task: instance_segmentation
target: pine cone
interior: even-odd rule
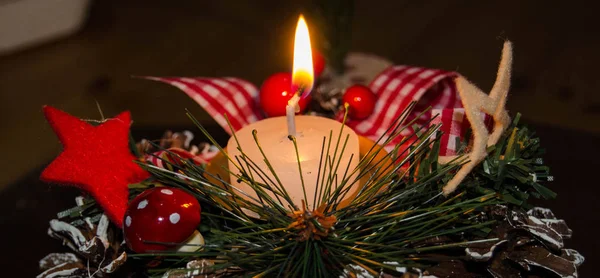
[[[194,137],[193,133],[189,131],[177,132],[173,133],[172,131],[167,130],[161,139],[151,143],[151,141],[144,139],[137,143],[136,146],[139,153],[148,154],[146,156],[147,160],[151,154],[160,156],[164,150],[169,150],[178,154],[185,152],[184,158],[185,157],[189,156],[199,163],[206,163],[212,159],[219,151],[216,147],[206,142],[203,142],[196,145],[192,144],[191,143]]]
[[[486,271],[494,277],[577,277],[577,268],[583,263],[584,259],[577,251],[564,248],[563,240],[571,237],[572,232],[563,220],[557,219],[549,209],[536,207],[526,212],[519,210],[513,210],[499,205],[490,208],[483,217],[489,219],[495,219],[499,222],[490,233],[488,238],[497,240],[469,246],[465,251],[468,260],[463,261],[455,260],[442,263],[427,270],[426,274],[438,277],[455,277],[456,273],[465,273],[462,277],[467,277],[468,269]]]
[[[56,219],[51,220],[48,234],[52,237],[63,241],[63,245],[65,245],[72,249],[75,253],[52,253],[43,258],[40,262],[40,268],[43,272],[37,276],[38,278],[49,277],[88,277],[93,274],[97,277],[102,277],[115,271],[126,261],[127,255],[122,244],[121,232],[118,228],[111,224],[106,215],[102,214],[92,218],[87,217],[82,220],[69,223]],[[78,205],[75,209],[83,207],[85,204],[82,197],[77,197],[76,201]]]
[[[196,259],[198,260],[193,260],[187,263],[186,268],[176,269],[171,270],[164,274],[163,277],[168,278],[211,278],[228,277],[235,276],[235,274],[242,274],[242,269],[235,267],[230,267],[223,269],[216,270],[216,271],[211,268],[214,264],[213,260],[203,259]]]
[[[422,258],[430,257],[435,261],[440,261],[440,263],[424,270],[422,274],[440,278],[461,277],[522,277],[578,277],[577,269],[584,261],[584,257],[574,250],[564,248],[563,239],[571,238],[572,232],[563,220],[557,219],[549,209],[541,208],[534,208],[526,212],[521,210],[514,210],[504,206],[498,205],[489,208],[478,216],[478,220],[482,222],[494,219],[498,222],[487,236],[488,241],[476,244],[470,244],[468,248],[465,248],[466,258],[454,252],[446,253],[421,254]],[[456,242],[456,239],[443,236],[428,239],[415,243],[413,247],[429,246]],[[460,239],[475,241],[482,238]],[[393,277],[386,274],[382,274],[386,277]]]
[[[310,105],[309,114],[331,118],[335,117],[335,116],[341,108],[341,101],[343,90],[338,88],[328,88],[324,86],[318,86],[312,93],[312,99]]]

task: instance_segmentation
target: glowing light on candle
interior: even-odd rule
[[[292,82],[292,88],[295,90],[303,90],[301,94],[308,94],[312,88],[314,79],[311,43],[307,24],[302,15],[300,15],[297,25],[295,34],[293,63]]]
[[[308,29],[304,18],[300,16],[296,31],[294,46],[294,56],[291,92],[292,96],[286,105],[286,117],[273,117],[252,123],[237,131],[235,136],[230,138],[227,147],[229,157],[246,157],[257,163],[248,170],[256,177],[260,177],[274,181],[277,174],[277,181],[283,185],[291,198],[291,202],[297,207],[301,207],[303,199],[310,209],[318,208],[322,200],[316,199],[318,179],[322,169],[321,165],[322,141],[325,137],[332,142],[345,139],[343,155],[336,148],[328,148],[324,155],[337,160],[336,165],[345,165],[334,169],[326,168],[329,174],[338,178],[332,180],[333,188],[337,188],[339,182],[345,176],[350,182],[358,179],[358,172],[354,173],[352,177],[347,177],[348,169],[354,169],[358,167],[359,161],[359,139],[355,132],[338,121],[320,117],[304,115],[295,115],[299,111],[298,102],[301,98],[307,96],[312,88],[314,79],[311,46]],[[252,184],[246,180],[239,179],[235,169],[242,168],[230,159],[229,164],[231,186],[237,189],[233,192],[245,200],[261,205],[261,199]],[[348,193],[346,200],[354,197],[360,185],[358,181],[343,189]],[[255,130],[258,135],[263,146],[268,146],[263,149],[258,146],[255,141]],[[259,218],[258,214],[241,208],[248,216]],[[264,191],[274,199],[280,197],[273,192]],[[282,127],[287,124],[287,131]],[[289,141],[288,136],[295,136]],[[268,166],[265,157],[269,160]]]
[[[300,100],[300,96],[304,97],[309,94],[312,88],[314,79],[311,44],[308,27],[302,15],[300,15],[296,29],[294,44],[293,71],[292,74],[292,91],[294,95],[288,102],[286,109],[286,113],[288,130],[288,134],[294,136],[296,135],[295,119],[295,113],[299,111],[298,101]]]

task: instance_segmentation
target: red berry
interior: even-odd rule
[[[314,49],[313,49],[312,53],[313,67],[314,77],[319,77],[323,71],[325,67],[325,60],[322,54],[318,51]]]
[[[177,246],[172,243],[182,243],[192,235],[200,223],[201,216],[200,215],[201,209],[197,200],[191,195],[180,189],[168,187],[156,187],[145,191],[140,194],[131,201],[125,215],[124,225],[123,226],[126,243],[130,249],[138,253],[166,250]],[[163,242],[168,244],[146,243],[148,242]]]
[[[368,87],[361,85],[354,85],[346,89],[342,99],[343,103],[349,103],[349,117],[356,120],[361,120],[366,118],[370,116],[373,112],[377,99],[375,95]]]
[[[282,116],[286,115],[286,106],[288,102],[292,97],[294,92],[292,92],[292,82],[291,73],[275,73],[265,80],[260,90],[260,105],[261,107],[268,117]],[[300,109],[300,113],[304,111],[310,101],[310,94],[308,96],[301,98],[299,102]]]

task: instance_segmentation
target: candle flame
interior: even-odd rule
[[[302,94],[308,94],[312,88],[314,79],[312,55],[311,45],[308,27],[302,15],[300,15],[296,29],[294,45],[292,84],[294,91],[301,91]]]

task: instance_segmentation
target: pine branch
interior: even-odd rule
[[[517,127],[518,115],[513,124],[496,145],[488,150],[490,155],[465,180],[456,194],[448,198],[441,195],[439,190],[465,160],[460,158],[447,165],[438,165],[439,147],[439,126],[424,127],[413,135],[415,139],[403,153],[393,152],[377,157],[381,150],[373,148],[359,160],[358,166],[353,169],[339,163],[346,141],[339,137],[334,143],[330,136],[322,141],[319,175],[313,206],[304,205],[300,208],[294,205],[272,167],[268,167],[273,180],[239,147],[240,157],[226,157],[236,165],[229,173],[252,188],[259,197],[254,199],[220,178],[220,185],[211,183],[209,178],[216,178],[203,167],[187,162],[169,164],[172,170],[144,165],[157,181],[165,185],[183,188],[195,195],[203,204],[203,224],[211,227],[204,232],[208,243],[202,251],[192,256],[217,258],[214,270],[237,266],[247,275],[290,276],[310,275],[317,277],[338,276],[349,269],[348,265],[358,265],[370,272],[388,271],[395,274],[395,268],[383,263],[392,261],[404,266],[424,268],[438,263],[440,257],[423,255],[453,250],[481,242],[481,235],[486,235],[495,221],[483,221],[474,216],[486,207],[503,204],[526,207],[528,197],[553,197],[553,193],[537,182],[548,176],[548,168],[541,164],[539,142],[525,127]],[[387,139],[377,141],[384,144],[399,135],[403,128],[413,123],[402,123],[410,111],[405,111],[402,117],[390,127]],[[348,195],[349,187],[362,179],[366,181],[347,206],[339,207],[340,202]],[[190,254],[162,253],[131,256],[138,259],[158,256],[188,258]],[[426,243],[442,236],[452,240],[442,244]],[[341,167],[346,167],[342,178],[332,175]],[[206,129],[199,125],[199,129],[215,144]],[[459,148],[466,151],[468,146],[467,142],[459,142]],[[260,134],[255,133],[255,142],[260,149]],[[248,211],[258,214],[259,218],[248,217]],[[269,166],[269,159],[263,153],[264,162]],[[173,263],[170,267],[179,267],[182,263]],[[199,124],[189,113],[191,120]],[[294,144],[295,149],[302,147]]]

